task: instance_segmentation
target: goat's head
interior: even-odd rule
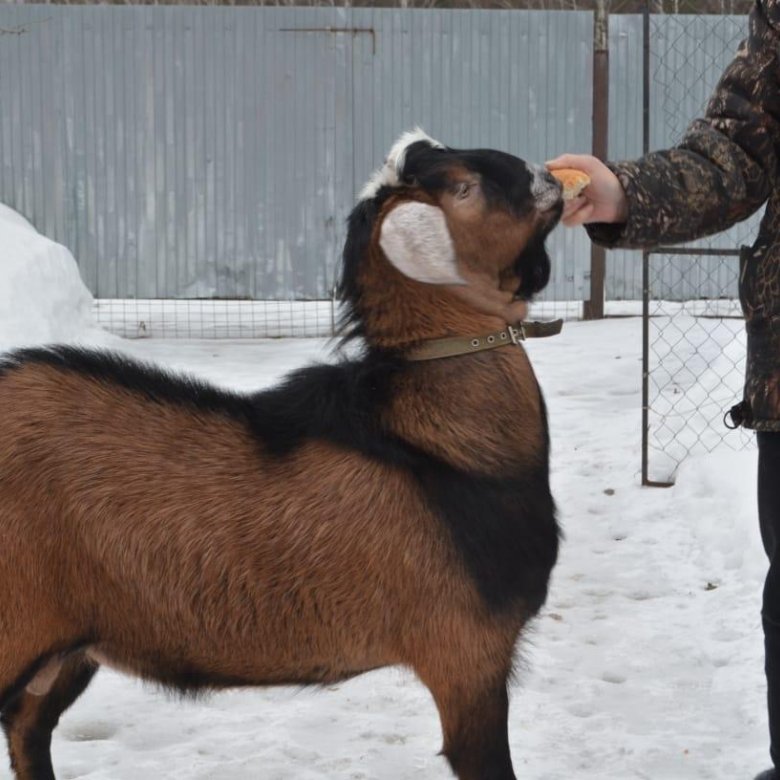
[[[492,150],[457,150],[443,146],[418,130],[403,135],[393,146],[383,167],[372,176],[349,220],[340,291],[347,308],[343,327],[346,336],[363,335],[371,345],[396,350],[425,339],[471,332],[476,328],[516,323],[525,311],[525,301],[547,284],[551,267],[543,242],[560,217],[562,205],[560,184],[544,170],[506,153]]]

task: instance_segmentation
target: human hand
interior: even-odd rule
[[[620,223],[627,221],[628,211],[627,198],[620,182],[613,172],[603,163],[594,156],[565,154],[545,163],[549,171],[564,168],[571,168],[582,171],[590,177],[591,182],[580,195],[564,204],[562,222],[569,227],[597,222]]]

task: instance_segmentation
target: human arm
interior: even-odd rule
[[[780,140],[780,94],[778,52],[780,45],[780,0],[760,0],[750,15],[750,34],[722,76],[703,117],[690,126],[682,142],[673,149],[652,153],[636,161],[604,165],[589,156],[564,156],[548,163],[549,167],[579,167],[591,176],[592,182],[580,198],[568,206],[563,219],[568,224],[586,224],[592,239],[607,246],[648,247],[664,243],[678,243],[721,231],[751,215],[767,199],[777,172]]]

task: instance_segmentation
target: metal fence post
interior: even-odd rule
[[[606,160],[608,152],[609,65],[609,0],[597,0],[594,15],[593,95],[592,138],[592,154],[602,160]],[[604,313],[606,252],[603,248],[593,244],[591,248],[591,265],[590,298],[584,305],[584,319],[603,319]]]
[[[650,298],[649,281],[649,256],[647,251],[642,251],[643,279],[642,285],[643,295],[642,317],[643,323],[642,334],[643,346],[642,369],[642,449],[641,472],[642,485],[647,487],[649,479],[649,321],[649,302]],[[650,0],[645,0],[643,15],[643,154],[648,154],[650,145]]]

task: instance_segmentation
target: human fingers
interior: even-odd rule
[[[585,172],[591,181],[581,194],[593,207],[585,216],[579,208],[566,211],[563,221],[565,225],[578,225],[587,222],[597,222],[618,223],[626,221],[628,213],[628,204],[625,192],[616,174],[605,164],[593,156],[564,154],[548,162],[548,169],[554,171],[562,167],[569,167]]]
[[[564,223],[574,214],[590,201],[583,195],[579,195],[572,199],[564,201],[564,206],[561,218]]]
[[[566,217],[562,219],[564,225],[568,227],[573,227],[583,225],[595,220],[592,219],[595,208],[594,204],[586,201],[583,206]]]

